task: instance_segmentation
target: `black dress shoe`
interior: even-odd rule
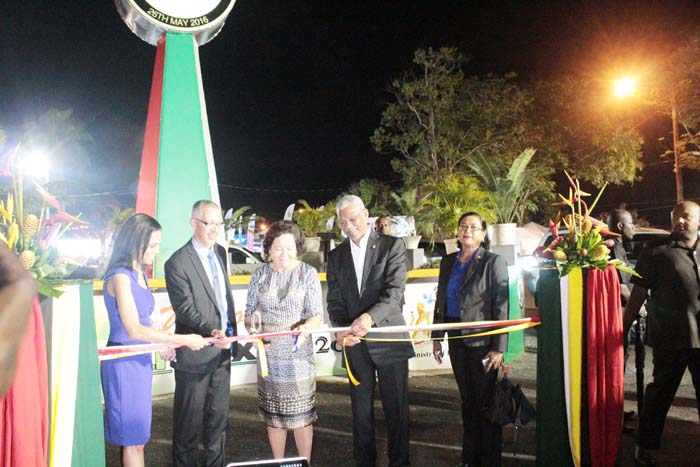
[[[653,457],[644,449],[636,445],[635,448],[635,467],[658,467]]]

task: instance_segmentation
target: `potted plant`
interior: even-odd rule
[[[425,187],[429,193],[426,202],[426,208],[421,218],[433,243],[439,238],[444,241],[448,254],[457,250],[457,240],[455,236],[458,229],[459,217],[464,213],[470,211],[478,211],[486,220],[492,220],[494,216],[489,195],[481,189],[476,179],[467,175],[453,173],[442,177],[438,181],[427,183]]]
[[[419,233],[421,229],[416,225],[420,218],[419,217],[426,205],[428,195],[419,195],[417,187],[400,192],[402,193],[392,192],[391,195],[399,209],[400,213],[406,217],[410,226],[408,235],[402,237],[407,249],[416,249],[422,237]]]
[[[294,212],[293,219],[299,226],[306,237],[306,251],[319,251],[320,247],[320,239],[319,234],[328,230],[327,225],[330,219],[335,216],[334,207],[332,203],[315,208],[310,205],[306,200],[300,199],[298,202],[302,207]]]
[[[485,188],[489,193],[496,219],[496,223],[493,227],[492,244],[497,245],[515,244],[516,220],[522,213],[531,193],[529,180],[533,172],[527,167],[536,151],[534,148],[527,148],[518,155],[511,165],[505,178],[500,175],[498,169],[493,162],[485,158],[482,154],[478,154],[469,160],[469,166],[481,179]]]

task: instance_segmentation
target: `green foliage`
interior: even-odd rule
[[[76,118],[72,108],[62,110],[52,108],[40,115],[25,126],[22,138],[23,144],[19,152],[45,152],[50,157],[51,163],[50,171],[52,180],[78,179],[89,179],[92,162],[91,147],[94,139],[87,129],[85,123]],[[62,170],[70,166],[70,171]]]
[[[444,239],[454,237],[457,231],[459,217],[466,212],[473,211],[479,212],[488,222],[495,220],[495,213],[492,209],[493,205],[488,193],[482,190],[475,178],[462,173],[447,174],[437,181],[427,183],[424,187],[429,194],[426,202],[427,206],[421,218],[421,223],[426,229],[423,233],[430,237],[433,241],[438,237]]]
[[[391,195],[398,209],[397,214],[413,218],[416,230],[413,234],[427,231],[431,229],[431,225],[425,225],[423,213],[428,201],[429,195],[424,194],[420,194],[418,188],[412,188],[399,192],[392,192]]]
[[[109,208],[112,209],[112,215],[109,221],[107,222],[106,229],[113,232],[117,232],[125,221],[134,214],[134,208],[121,209],[115,205],[110,205]]]
[[[679,129],[679,143],[678,147],[680,164],[683,167],[696,170],[700,169],[700,34],[697,34],[678,50],[670,61],[664,74],[663,79],[658,85],[656,108],[665,115],[670,116],[675,102]],[[669,137],[668,149],[660,156],[664,157],[674,157],[673,142]]]
[[[294,212],[294,220],[299,226],[303,232],[308,237],[316,237],[321,232],[326,232],[326,224],[331,217],[335,216],[335,206],[333,202],[316,208],[312,207],[306,200],[301,199],[297,202],[302,205],[302,208]]]
[[[234,210],[229,218],[224,219],[225,228],[227,231],[237,225],[238,221],[241,216],[244,216],[253,209],[251,206],[245,205]],[[244,224],[247,225],[247,221],[244,220]]]
[[[421,214],[426,205],[429,195],[420,195],[417,188],[412,188],[410,189],[406,189],[401,192],[391,192],[391,195],[399,210],[397,214],[401,215],[417,217]]]
[[[496,217],[496,221],[500,223],[511,223],[517,218],[522,224],[522,218],[517,217],[521,209],[527,209],[522,205],[527,203],[531,188],[530,180],[535,171],[528,171],[528,165],[535,153],[535,149],[529,148],[521,152],[511,165],[506,176],[502,176],[493,162],[479,153],[469,160],[470,168],[482,179],[484,188],[488,190]]]
[[[408,186],[414,186],[427,180],[435,182],[440,174],[457,172],[465,169],[467,159],[477,151],[495,159],[522,136],[525,127],[522,123],[529,98],[514,82],[515,75],[475,77],[465,78],[461,69],[464,59],[455,48],[417,50],[413,60],[416,66],[391,83],[390,90],[395,100],[383,111],[380,127],[375,130],[371,140],[377,152],[400,156],[392,160],[392,166]]]
[[[600,87],[595,82],[566,77],[557,80],[536,82],[530,88],[534,101],[528,119],[527,144],[538,148],[538,164],[551,171],[563,168],[579,179],[588,181],[599,187],[605,183],[620,184],[634,181],[641,168],[641,147],[643,140],[629,112],[622,112],[619,104],[611,100],[609,89]]]
[[[371,215],[389,215],[392,211],[392,200],[390,195],[391,189],[388,184],[378,180],[365,178],[351,185],[348,189],[346,194],[352,194],[361,198]]]

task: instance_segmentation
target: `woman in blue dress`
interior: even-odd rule
[[[199,350],[207,345],[207,340],[196,334],[184,335],[173,334],[151,327],[151,314],[154,308],[154,297],[148,287],[145,269],[152,266],[161,242],[161,226],[156,220],[146,214],[137,214],[126,220],[116,237],[104,281],[103,295],[110,323],[109,345],[131,345],[152,342],[185,345],[194,350]],[[151,355],[147,354],[102,361],[101,374],[105,405],[105,436],[108,443],[121,446],[121,462],[123,466],[144,466],[144,446],[150,438],[152,406],[151,399],[152,372]]]

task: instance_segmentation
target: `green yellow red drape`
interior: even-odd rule
[[[538,374],[537,393],[538,409],[537,432],[537,465],[554,467],[587,465],[614,466],[620,443],[623,402],[623,378],[622,317],[618,276],[614,268],[610,266],[604,271],[593,269],[575,269],[561,280],[557,270],[542,270],[537,295],[541,324],[538,333]]]
[[[50,467],[76,466],[100,467],[105,465],[105,451],[99,368],[94,313],[92,284],[86,283],[79,286],[69,286],[61,297],[46,302],[45,314],[50,315],[47,325],[50,330],[51,342],[49,349],[50,387]]]

